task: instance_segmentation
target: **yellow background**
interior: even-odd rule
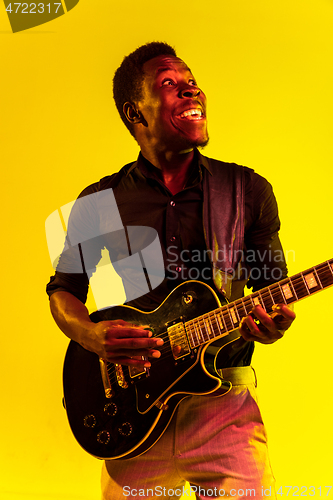
[[[204,153],[210,156],[247,165],[272,181],[279,203],[282,225],[281,235],[292,274],[333,257],[331,221],[332,206],[333,26],[333,0],[232,0],[180,2],[81,0],[75,9],[52,22],[21,33],[12,34],[4,7],[0,5],[0,77],[1,209],[1,412],[0,497],[5,500],[46,499],[99,500],[100,462],[80,449],[71,434],[62,405],[62,364],[67,342],[51,318],[44,289],[52,270],[45,241],[44,222],[50,213],[74,199],[84,187],[136,158],[138,147],[121,122],[113,103],[111,82],[114,71],[125,55],[146,41],[161,40],[176,46],[179,54],[189,65],[208,98],[210,142]],[[285,337],[273,346],[257,346],[254,362],[259,380],[259,396],[269,436],[271,458],[278,485],[322,486],[322,497],[326,496],[325,485],[333,485],[332,462],[332,289],[297,304],[298,321]]]

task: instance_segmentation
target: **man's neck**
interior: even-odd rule
[[[193,149],[187,151],[176,153],[171,152],[160,154],[153,153],[141,150],[142,153],[145,158],[160,171],[160,175],[161,179],[167,188],[174,194],[175,194],[183,189],[189,176],[190,171],[195,157],[195,153]]]

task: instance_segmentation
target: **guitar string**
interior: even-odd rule
[[[246,316],[237,308],[242,307],[247,314],[247,306],[252,306],[252,298],[257,298],[266,309],[267,304],[265,300],[276,303],[285,298],[281,289],[281,285],[287,284],[291,283],[295,293],[291,291],[292,295],[290,302],[294,302],[313,293],[319,288],[324,287],[323,282],[326,277],[332,279],[333,274],[330,262],[329,261],[310,269],[304,273],[300,273],[291,278],[287,278],[278,283],[265,288],[249,296],[237,300],[231,304],[222,307],[201,316],[186,323],[186,330],[193,338],[193,334],[198,337],[197,331],[195,325],[199,325],[201,340],[204,343],[221,335],[221,330],[215,315],[218,314],[222,315],[227,324],[235,327],[239,326],[239,321],[235,321],[232,325],[228,317],[230,309],[236,309],[238,315],[240,319]],[[320,283],[315,285],[312,291],[306,287],[304,280],[304,276],[313,272],[314,270]],[[167,350],[171,351],[164,358],[173,356],[171,349],[167,344],[160,347],[161,354]],[[210,321],[209,331],[213,330],[213,335],[212,339],[207,331],[206,319]],[[157,337],[167,339],[169,335],[167,331]],[[159,359],[152,358],[151,361],[154,365]],[[117,380],[116,375],[112,378],[114,383]],[[282,301],[288,303],[289,298]],[[272,311],[271,306],[267,310]],[[299,291],[303,291],[302,296]],[[318,274],[322,274],[321,278]]]

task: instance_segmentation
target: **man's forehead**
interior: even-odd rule
[[[169,55],[163,55],[154,58],[146,62],[143,67],[146,75],[149,74],[155,77],[162,73],[166,71],[172,70],[179,71],[187,71],[191,73],[190,69],[183,60],[177,57]]]

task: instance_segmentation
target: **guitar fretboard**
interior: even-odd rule
[[[186,333],[187,331],[191,349],[193,349],[213,339],[227,335],[231,331],[237,329],[240,325],[241,320],[249,314],[255,305],[261,305],[268,314],[272,313],[274,304],[291,304],[333,285],[333,258],[305,271],[284,279],[248,296],[238,299],[231,303],[185,323]]]

